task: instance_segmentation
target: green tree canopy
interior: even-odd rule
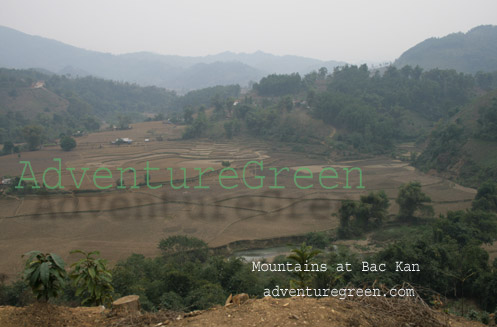
[[[32,151],[39,149],[43,141],[43,127],[39,125],[28,125],[23,128],[23,134],[24,138],[28,145],[29,150]]]
[[[73,150],[76,146],[77,145],[75,139],[71,137],[67,136],[63,136],[60,141],[60,145],[61,149],[65,151],[69,151]]]
[[[433,206],[425,204],[431,202],[431,198],[427,195],[421,191],[421,185],[418,181],[414,181],[403,185],[399,188],[399,192],[396,201],[399,206],[399,211],[398,218],[401,220],[411,220],[415,218],[415,212],[420,211],[423,215],[432,216],[433,214]]]

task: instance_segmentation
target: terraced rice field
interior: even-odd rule
[[[157,245],[161,238],[177,234],[185,234],[203,239],[211,246],[220,246],[233,241],[259,239],[301,234],[338,227],[338,219],[333,216],[343,199],[358,199],[360,195],[373,190],[385,190],[391,200],[391,214],[398,210],[394,201],[399,185],[414,180],[421,181],[424,190],[434,201],[436,213],[468,208],[476,192],[437,177],[420,173],[405,163],[388,158],[380,158],[343,162],[338,162],[308,153],[294,153],[283,146],[248,140],[225,142],[180,140],[181,127],[154,122],[134,124],[132,130],[95,133],[77,139],[78,145],[74,151],[64,152],[57,147],[47,147],[39,151],[0,157],[0,175],[21,176],[23,165],[19,161],[30,161],[38,181],[46,168],[55,166],[54,158],[60,158],[62,163],[62,184],[67,192],[43,196],[30,195],[22,197],[6,196],[0,197],[0,252],[2,256],[0,272],[12,277],[22,271],[21,254],[34,249],[58,253],[70,262],[69,251],[74,249],[100,250],[103,256],[113,262],[137,252],[150,256],[158,254]],[[126,189],[115,189],[120,175],[118,168],[134,167],[137,171],[137,183],[145,183],[144,168],[148,160],[149,166],[161,169],[151,172],[152,187],[163,183],[163,188],[151,189],[144,184],[135,190],[129,188],[133,184],[133,173],[124,172]],[[336,189],[328,190],[320,187],[317,176],[324,167],[335,167],[340,176],[332,182],[339,184]],[[238,184],[237,188],[229,190],[221,187],[218,179],[222,161],[230,161],[239,178],[224,181],[226,185]],[[246,188],[241,175],[245,164],[250,160],[263,161],[264,171],[251,168],[246,170],[247,183],[254,186],[259,182],[253,175],[265,176],[264,187],[257,189]],[[112,173],[112,179],[98,181],[102,184],[113,183],[112,187],[103,191],[96,189],[91,175],[98,167],[108,167]],[[308,167],[314,174],[314,180],[299,180],[302,185],[315,184],[311,189],[300,189],[295,186],[293,175],[299,167]],[[357,177],[351,173],[351,189],[345,189],[345,175],[342,168],[358,167],[362,169],[364,189],[357,189]],[[183,167],[188,178],[189,189],[174,190],[170,187],[171,173],[165,168],[173,168],[172,180],[183,180]],[[66,167],[73,167],[76,181],[81,179],[81,168],[88,168],[88,174],[83,178],[80,189],[93,192],[75,192],[74,180]],[[269,189],[274,182],[274,172],[267,167],[289,167],[289,171],[278,174],[278,182],[284,189]],[[202,175],[202,184],[210,189],[194,188],[199,185],[197,168],[204,170],[210,166],[215,171]],[[133,144],[117,146],[109,143],[118,137],[128,137],[134,140]],[[56,185],[58,177],[54,172],[47,174],[47,184]],[[164,141],[155,140],[160,135]]]

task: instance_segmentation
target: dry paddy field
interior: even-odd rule
[[[421,181],[424,190],[433,198],[436,212],[468,208],[476,192],[437,177],[420,173],[405,163],[387,158],[340,162],[285,150],[276,145],[244,140],[225,142],[178,140],[181,134],[181,127],[154,122],[134,124],[132,130],[95,133],[77,139],[78,147],[72,152],[63,152],[57,147],[47,147],[39,151],[23,153],[21,158],[13,155],[0,157],[0,175],[20,176],[24,165],[18,161],[29,161],[40,184],[44,170],[58,165],[54,158],[61,158],[61,183],[64,187],[64,193],[20,197],[0,196],[0,272],[12,277],[22,270],[21,254],[31,250],[56,252],[70,262],[69,251],[74,249],[100,250],[103,256],[114,262],[136,252],[151,256],[158,254],[157,245],[160,239],[171,235],[184,234],[201,238],[211,246],[218,246],[239,240],[251,240],[294,235],[338,227],[338,220],[330,214],[337,212],[341,199],[358,199],[360,195],[370,191],[384,189],[391,200],[391,214],[398,211],[394,201],[400,184],[415,180]],[[149,166],[160,169],[150,173],[151,187],[163,186],[154,190],[143,184],[132,190],[134,172],[123,172],[126,189],[116,189],[120,175],[118,168],[134,167],[137,172],[137,183],[145,183],[144,170],[147,161]],[[239,186],[232,189],[224,189],[219,182],[219,172],[224,160],[229,160],[239,177],[223,181],[226,186]],[[320,187],[318,176],[323,167],[334,167],[339,175],[337,179],[325,180],[324,185],[338,184],[335,189],[329,190]],[[109,189],[99,190],[94,186],[93,173],[99,167],[107,167],[112,173],[113,178],[97,180],[100,185],[112,184]],[[265,169],[261,172],[252,165],[245,171],[247,184],[254,186],[261,181],[256,176],[265,176],[261,189],[249,189],[242,178],[244,165],[251,160],[262,161]],[[313,172],[313,179],[300,179],[301,185],[314,185],[307,190],[295,187],[294,174],[299,167],[306,167]],[[358,173],[350,172],[350,189],[346,189],[345,169],[358,166],[362,171],[364,189],[358,189]],[[180,185],[185,172],[189,188],[176,190],[170,188],[171,173],[176,185]],[[278,189],[268,188],[275,183],[272,168],[288,167],[288,171],[282,171],[277,178],[277,185],[285,187]],[[118,137],[128,137],[134,140],[133,144],[117,146],[109,143]],[[55,185],[59,177],[53,170],[46,175],[47,185]],[[199,188],[199,172],[193,168],[209,169],[213,170],[203,175],[201,185],[209,188]],[[75,192],[74,180],[81,182],[80,189],[87,192]],[[73,168],[74,179],[66,168]],[[88,168],[86,175],[82,175],[82,168]],[[164,141],[155,140],[160,135]]]

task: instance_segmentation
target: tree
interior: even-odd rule
[[[403,184],[399,189],[399,192],[396,201],[399,206],[399,211],[398,218],[401,220],[411,220],[415,218],[414,215],[417,211],[421,211],[423,215],[433,216],[433,206],[425,204],[431,202],[431,198],[421,191],[421,184],[416,181]]]
[[[185,107],[183,111],[183,117],[184,121],[186,124],[190,124],[192,123],[194,119],[193,118],[193,109],[190,107]]]
[[[231,97],[227,97],[225,101],[225,105],[229,116],[231,117],[233,112],[234,102],[235,104],[235,98]]]
[[[293,101],[291,97],[289,96],[287,96],[281,99],[279,104],[280,108],[285,109],[287,110],[285,111],[291,111],[293,108]]]
[[[233,137],[233,121],[228,121],[226,122],[225,122],[223,126],[224,126],[225,132],[227,138],[230,139]]]
[[[293,260],[302,267],[301,271],[295,271],[294,274],[297,278],[297,280],[291,280],[290,284],[292,288],[305,288],[309,286],[312,281],[312,274],[308,271],[304,271],[305,267],[304,265],[313,263],[314,259],[321,251],[319,250],[315,250],[304,242],[301,244],[300,248],[294,249],[290,252],[293,252],[286,258]]]
[[[472,209],[480,209],[486,211],[492,211],[497,212],[497,185],[491,181],[487,181],[481,185],[478,189],[477,193],[474,200],[472,204]]]
[[[211,98],[211,105],[215,108],[215,112],[218,112],[223,110],[224,105],[223,100],[220,95],[221,94],[217,93]]]
[[[306,243],[310,245],[319,249],[324,249],[329,245],[330,241],[327,235],[323,232],[311,232],[306,235]]]
[[[388,212],[389,205],[389,201],[387,196],[385,192],[382,190],[376,193],[372,192],[365,196],[361,196],[360,200],[359,211],[357,215],[357,219],[362,223],[364,228],[368,228],[369,223],[373,220],[375,225],[380,226],[385,218]]]
[[[119,115],[118,118],[118,124],[117,128],[121,130],[129,129],[130,128],[129,125],[132,121],[130,117],[127,115]]]
[[[376,227],[381,226],[388,213],[389,201],[385,192],[381,190],[376,193],[371,191],[368,195],[361,196],[360,201],[346,200],[342,201],[341,206],[339,209],[340,225],[338,232],[338,236],[341,238],[346,238],[355,235],[359,235],[372,227]],[[352,217],[356,218],[351,222]]]
[[[13,142],[9,141],[7,141],[3,143],[3,145],[2,154],[6,154],[4,155],[10,154],[12,153],[14,149],[14,145]]]
[[[351,218],[355,216],[357,211],[358,206],[356,201],[350,200],[343,200],[341,203],[341,207],[339,208],[340,226],[338,230],[338,236],[341,238],[345,238],[349,237],[351,233],[350,226],[350,222]]]
[[[87,117],[84,123],[85,128],[90,131],[98,131],[100,128],[100,124],[97,119],[96,119],[93,117]],[[55,114],[54,116],[54,121],[55,119]]]
[[[236,120],[230,120],[224,123],[224,127],[225,133],[227,138],[230,139],[234,136],[238,134],[239,134],[240,130],[241,124],[239,120],[235,119]]]
[[[65,279],[67,275],[65,269],[65,263],[59,256],[53,253],[49,253],[45,254],[39,251],[30,251],[22,256],[29,256],[25,263],[24,276],[24,280],[28,283],[37,299],[41,299],[46,302],[50,298],[54,298],[63,292],[63,288],[65,284]]]
[[[321,80],[325,79],[325,78],[328,73],[328,69],[326,67],[322,67],[319,69],[319,73],[318,75]]]
[[[28,144],[28,147],[30,151],[32,151],[36,150],[41,146],[43,139],[43,129],[41,126],[37,125],[28,125],[23,128],[22,132],[25,140]]]
[[[63,151],[69,151],[73,150],[76,146],[77,144],[73,137],[65,136],[61,138],[60,142],[60,146]]]
[[[196,310],[204,310],[209,308],[217,304],[221,304],[225,302],[226,295],[223,289],[220,285],[207,282],[194,289],[192,292],[190,292],[186,300],[189,304],[191,309]]]
[[[302,86],[302,81],[300,76],[297,72],[289,75],[282,75],[272,74],[262,78],[259,83],[255,83],[253,86],[254,90],[261,96],[280,96],[299,92]]]
[[[111,283],[112,281],[112,275],[106,266],[106,260],[96,257],[100,254],[99,251],[94,251],[87,253],[80,250],[75,250],[70,252],[72,254],[77,253],[82,254],[84,258],[72,264],[73,270],[70,275],[76,290],[75,296],[86,295],[81,304],[87,303],[97,305],[109,305],[112,301],[112,297],[113,287]]]
[[[202,137],[207,132],[209,124],[208,123],[206,113],[200,110],[197,116],[197,117],[193,122],[186,130],[183,134],[182,138],[186,139]]]

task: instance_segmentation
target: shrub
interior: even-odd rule
[[[84,258],[74,263],[71,267],[74,267],[70,275],[71,279],[73,280],[73,284],[76,288],[76,296],[83,294],[87,297],[83,298],[82,304],[87,303],[97,305],[108,305],[112,300],[113,287],[111,284],[112,280],[112,276],[106,265],[106,260],[93,257],[100,254],[99,251],[95,251],[87,253],[80,250],[75,250],[70,253],[78,253],[84,255]]]
[[[186,300],[190,304],[190,308],[194,310],[204,310],[209,308],[215,305],[224,303],[227,297],[223,289],[220,285],[216,284],[209,283],[205,283],[194,290],[190,292]]]
[[[73,138],[68,136],[63,136],[60,142],[60,146],[62,150],[66,151],[70,151],[76,147],[76,142]]]
[[[65,283],[66,274],[64,261],[57,255],[52,253],[44,254],[39,251],[30,251],[22,256],[28,256],[26,262],[24,272],[24,279],[31,288],[33,293],[37,298],[46,301],[50,298],[56,298],[63,290]]]

